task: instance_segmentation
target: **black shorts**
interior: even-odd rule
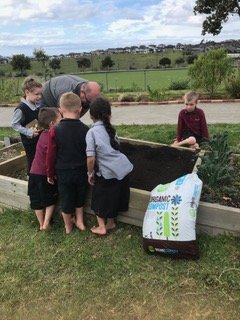
[[[63,212],[67,214],[74,214],[76,208],[80,208],[84,206],[88,187],[87,170],[71,170],[58,173],[57,174],[58,188],[60,201],[60,205]]]
[[[29,173],[28,188],[28,194],[30,198],[30,205],[31,209],[36,210],[41,210],[49,206],[53,205],[57,203],[58,197],[57,184],[52,185],[47,182],[47,177],[42,175],[30,174]]]
[[[97,216],[104,218],[113,218],[117,217],[118,212],[124,211],[128,210],[130,194],[129,181],[129,175],[124,178],[125,179],[120,180],[114,179],[105,179],[102,177],[96,177],[96,181],[92,191],[92,195],[91,208]]]

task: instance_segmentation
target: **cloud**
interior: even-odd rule
[[[1,54],[8,51],[13,52],[24,50],[29,54],[36,47],[43,47],[48,54],[67,53],[69,49],[77,52],[114,47],[155,43],[197,43],[203,39],[201,35],[203,16],[199,15],[195,16],[193,12],[194,0],[187,1],[183,0],[141,0],[137,1],[123,0],[101,0],[97,1],[89,0],[43,0],[39,1],[33,0],[18,1],[14,0],[0,1],[0,44]],[[226,23],[220,35],[216,37],[209,35],[205,36],[204,39],[211,39],[217,41],[226,38],[237,38],[239,33],[239,17],[234,16]],[[64,52],[56,52],[60,49],[64,48]]]

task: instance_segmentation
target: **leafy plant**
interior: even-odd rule
[[[189,88],[189,80],[182,80],[180,81],[172,81],[168,88],[170,90],[184,90]]]
[[[225,82],[225,88],[230,97],[235,98],[240,98],[240,69],[238,69],[236,73],[229,77]]]
[[[166,97],[166,90],[164,89],[156,89],[152,90],[148,84],[147,89],[149,95],[150,99],[150,100],[155,101],[164,100]]]
[[[194,62],[189,68],[189,76],[191,77],[192,83],[193,88],[200,89],[204,89],[211,97],[215,93],[226,77],[232,73],[232,61],[227,55],[226,51],[223,49],[214,49],[209,51],[205,54],[200,54]]]
[[[235,197],[238,191],[234,185],[235,176],[234,173],[234,168],[232,164],[232,157],[231,159],[232,152],[228,144],[228,134],[229,133],[225,132],[221,134],[219,133],[213,136],[208,145],[206,145],[206,151],[202,159],[202,163],[198,170],[198,174],[200,178],[203,182],[203,194],[202,198],[207,201],[213,202],[214,201],[219,201],[220,198],[227,197]]]

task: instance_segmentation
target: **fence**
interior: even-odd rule
[[[99,82],[102,86],[104,92],[109,92],[113,91],[117,92],[132,91],[130,92],[142,91],[146,91],[148,85],[153,89],[164,89],[168,88],[172,81],[181,81],[187,78],[187,69],[183,68],[179,69],[150,69],[122,71],[113,71],[91,72],[84,72],[76,74],[80,77],[88,80],[95,81]],[[0,81],[0,101],[8,100],[9,97],[16,97],[22,94],[21,88],[23,80],[23,78],[2,78]]]

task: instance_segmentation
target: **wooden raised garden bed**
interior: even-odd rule
[[[197,170],[196,168],[200,161],[196,154],[191,150],[184,148],[173,148],[166,145],[130,139],[122,139],[122,151],[126,153],[134,165],[134,171],[131,177],[131,191],[129,211],[119,214],[119,221],[135,225],[141,227],[150,196],[150,192],[157,184],[170,182],[183,175]],[[22,209],[29,209],[29,200],[27,194],[27,181],[11,177],[17,172],[23,169],[26,163],[25,155],[21,154],[0,163],[0,207],[10,207]],[[214,204],[204,202],[200,202],[198,210],[197,223],[197,231],[215,235],[224,233],[240,236],[240,209]],[[84,209],[88,213],[92,213],[90,207],[90,192]],[[0,152],[5,152],[4,147]],[[7,148],[15,148],[13,145]]]

